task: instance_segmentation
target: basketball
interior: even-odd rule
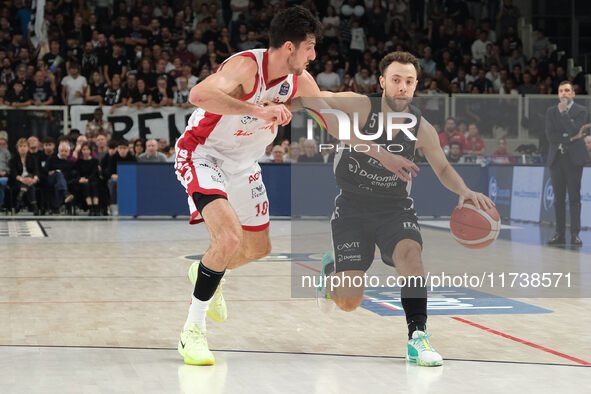
[[[496,208],[477,209],[471,199],[466,201],[461,209],[456,208],[451,215],[450,223],[450,227],[453,237],[461,244],[466,247],[476,249],[485,247],[491,244],[498,236],[501,225],[500,217]]]

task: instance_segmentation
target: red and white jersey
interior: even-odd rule
[[[182,150],[193,152],[192,157],[212,156],[223,170],[229,173],[237,173],[251,167],[264,153],[265,147],[275,139],[275,130],[263,120],[249,115],[222,115],[214,114],[199,108],[191,115],[185,131],[177,143],[177,151]],[[287,102],[295,95],[297,88],[297,75],[291,74],[272,81],[268,81],[268,49],[254,49],[236,53],[219,66],[220,70],[228,60],[236,56],[248,56],[257,62],[258,71],[255,77],[255,84],[252,91],[239,99],[256,105],[266,100],[279,103]]]

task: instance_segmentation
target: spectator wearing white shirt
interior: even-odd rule
[[[502,86],[502,83],[500,79],[500,75],[497,64],[493,64],[490,66],[490,70],[486,73],[485,77],[491,81],[493,82],[493,87],[496,92],[499,92]]]
[[[190,92],[190,90],[188,87],[188,82],[186,77],[182,76],[177,79],[180,81],[179,89],[174,92],[173,99],[173,105],[182,107],[183,108],[189,108],[193,106],[188,100]]]
[[[198,83],[199,79],[198,77],[192,74],[192,69],[191,65],[187,64],[186,64],[182,66],[182,76],[175,79],[178,88],[180,89],[181,87],[181,82],[180,82],[183,77],[187,80],[187,85],[189,90],[193,87]]]
[[[69,75],[62,79],[62,99],[64,103],[68,105],[79,104],[84,104],[84,92],[87,85],[87,81],[86,78],[80,75],[80,66],[76,63],[71,63],[69,70]]]
[[[479,38],[471,45],[472,59],[480,64],[484,61],[486,53],[486,46],[491,42],[488,39],[488,33],[486,30],[482,30],[479,35]]]
[[[327,91],[336,92],[340,91],[342,86],[340,78],[338,74],[333,71],[333,63],[331,60],[327,60],[324,65],[324,72],[320,73],[316,76],[316,80],[320,90]]]

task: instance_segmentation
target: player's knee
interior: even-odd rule
[[[266,242],[261,244],[257,246],[247,249],[246,253],[246,258],[250,260],[251,261],[257,260],[263,258],[267,256],[271,253],[271,245],[270,240]]]
[[[225,253],[230,256],[234,254],[239,248],[242,241],[242,234],[240,230],[226,229],[223,233],[219,234],[212,243],[212,247],[217,247]]]
[[[334,298],[334,301],[340,309],[344,311],[349,312],[353,311],[359,307],[362,301],[362,298],[352,298],[346,297],[348,298]]]

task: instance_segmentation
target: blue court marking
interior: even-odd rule
[[[428,293],[428,299],[427,308],[429,315],[473,315],[496,314],[529,314],[552,313],[550,310],[507,298],[499,297],[486,293],[466,288],[442,287]],[[364,300],[360,306],[381,316],[403,316],[404,314],[400,298],[400,288],[394,287],[392,288],[367,288],[364,293]]]

